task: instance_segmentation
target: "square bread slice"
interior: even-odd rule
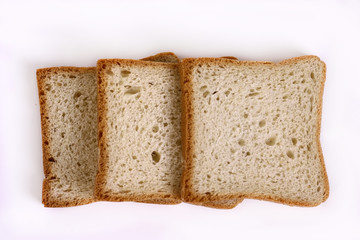
[[[98,143],[97,139],[98,135],[97,126],[97,94],[96,71],[95,67],[86,68],[70,67],[54,67],[52,68],[37,69],[37,76],[41,116],[43,155],[43,162],[45,177],[43,184],[43,204],[47,207],[63,207],[80,205],[90,203],[94,201],[94,186],[98,163]],[[175,54],[171,53],[162,53],[146,58],[147,61],[175,62],[179,61]],[[159,199],[154,203],[171,204],[179,203],[181,201],[167,201]]]
[[[99,132],[99,145],[100,149],[99,170],[96,178],[95,195],[98,200],[117,201],[141,201],[155,199],[177,200],[181,202],[180,193],[180,181],[182,170],[180,121],[181,110],[180,106],[180,84],[178,72],[178,64],[121,59],[105,59],[97,61]]]
[[[277,63],[265,62],[243,62],[227,59],[214,58],[184,59],[181,64],[182,104],[182,125],[184,161],[182,183],[182,198],[187,202],[219,201],[224,199],[251,198],[274,201],[290,205],[307,206],[315,206],[326,200],[329,194],[329,186],[319,138],[321,117],[322,99],[326,70],[325,64],[316,56],[302,56]]]

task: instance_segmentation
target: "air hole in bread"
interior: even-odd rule
[[[205,91],[207,88],[207,86],[205,85],[201,87],[200,86],[200,91]]]
[[[236,151],[235,149],[231,148],[230,147],[230,152],[234,154]]]
[[[140,87],[132,86],[134,87],[130,86],[126,85],[128,86],[124,86],[128,89],[125,91],[125,95],[133,95],[137,93],[139,93],[141,88]]]
[[[152,160],[154,164],[158,163],[160,160],[160,154],[158,152],[154,151],[151,153]]]
[[[276,116],[272,119],[275,121],[279,118],[280,114],[276,114]]]
[[[137,158],[138,157],[134,155],[133,154],[132,159],[136,160]]]
[[[310,151],[311,151],[311,143],[307,144],[307,150]]]
[[[289,75],[292,76],[294,75],[294,72],[290,72]]]
[[[203,93],[203,97],[206,98],[210,93],[211,92],[207,91]]]
[[[61,132],[61,137],[64,138],[65,134],[65,132]]]
[[[294,155],[292,151],[289,150],[289,152],[288,150],[286,154],[289,158],[294,159]]]
[[[291,140],[293,145],[296,145],[297,143],[297,139],[296,138],[292,138]]]
[[[246,112],[244,115],[244,118],[248,118],[248,114]]]
[[[49,157],[51,158],[48,158],[48,162],[56,162],[56,161],[53,157]]]
[[[73,78],[72,79],[77,77],[73,75],[70,75],[69,78]]]
[[[49,142],[47,141],[44,142],[45,145],[49,145]]]
[[[250,97],[255,96],[259,94],[258,92],[254,92],[249,94],[245,97]]]
[[[276,137],[271,137],[265,141],[266,145],[271,146],[275,145],[276,141]]]
[[[312,80],[315,80],[314,72],[311,72],[310,76]]]
[[[232,90],[230,87],[225,93],[226,96],[228,97],[228,96]]]
[[[210,179],[212,177],[208,174],[207,173],[207,178]]]
[[[113,71],[109,69],[106,71],[106,73],[107,75],[112,76],[114,75]]]
[[[240,139],[238,142],[239,145],[241,146],[245,146],[245,140],[244,139]]]
[[[123,77],[127,77],[132,73],[130,71],[126,70],[122,70],[121,72],[121,76]]]
[[[155,133],[159,131],[159,127],[156,125],[157,126],[153,126],[152,131]]]
[[[260,128],[261,127],[265,126],[266,122],[265,120],[261,120],[259,123]]]
[[[81,92],[77,91],[77,93],[76,91],[73,97],[75,100],[77,99],[82,95]]]
[[[250,156],[250,152],[246,152],[246,156]]]

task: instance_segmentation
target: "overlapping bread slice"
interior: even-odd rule
[[[94,196],[94,190],[95,178],[98,165],[97,96],[96,67],[85,68],[72,67],[55,67],[51,68],[37,69],[37,76],[41,115],[42,138],[43,152],[43,162],[45,177],[43,184],[43,195],[42,193],[43,204],[47,207],[60,207],[73,206],[85,204],[95,201]],[[162,53],[146,58],[146,60],[150,61],[173,62],[179,59],[173,53]],[[155,203],[169,203],[159,200]]]
[[[184,161],[182,183],[182,196],[184,201],[197,203],[227,199],[235,199],[243,197],[268,200],[291,205],[306,206],[316,206],[327,199],[329,192],[328,181],[319,139],[320,129],[322,98],[326,68],[324,63],[316,56],[304,56],[283,61],[279,63],[261,62],[242,62],[226,59],[205,58],[195,59],[184,59],[181,64],[182,99],[183,115],[182,121]]]
[[[95,192],[97,199],[111,201],[142,201],[156,199],[180,202],[180,179],[182,171],[180,123],[180,85],[178,71],[178,64],[121,59],[104,59],[97,62],[98,91],[99,135],[100,157],[99,162],[99,171],[96,178]]]

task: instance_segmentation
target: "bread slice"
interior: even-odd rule
[[[141,201],[155,199],[180,200],[180,179],[182,171],[180,121],[180,85],[177,64],[118,59],[98,60],[97,68],[98,86],[99,140],[100,151],[99,170],[96,179],[95,193],[98,200],[119,201]]]
[[[96,72],[95,68],[57,67],[52,68],[37,69],[37,77],[40,103],[43,155],[43,162],[45,177],[43,184],[43,191],[42,198],[43,204],[47,207],[63,207],[79,205],[90,203],[94,201],[93,195],[93,191],[97,167],[98,153],[97,130],[97,104]]]
[[[97,117],[97,97],[96,68],[60,67],[55,67],[51,68],[37,69],[37,76],[40,104],[42,130],[43,162],[45,177],[43,184],[43,204],[47,207],[63,207],[80,205],[90,203],[95,200],[93,196],[95,179],[98,164]],[[172,53],[161,53],[147,58],[148,61],[166,61],[173,62],[178,58]],[[173,202],[159,200],[155,203],[169,204],[173,204]]]
[[[182,102],[183,114],[182,121],[184,168],[182,180],[182,198],[188,202],[218,201],[243,197],[274,201],[290,205],[307,206],[315,206],[326,200],[329,194],[328,180],[319,139],[320,133],[322,98],[326,68],[325,64],[316,56],[302,56],[277,63],[265,62],[243,62],[227,59],[204,58],[198,59],[184,59],[181,64]]]

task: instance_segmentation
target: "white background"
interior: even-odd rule
[[[149,239],[356,239],[360,239],[360,95],[360,1],[185,1],[4,1],[0,0],[0,239]],[[39,105],[35,73],[37,68],[55,66],[94,66],[98,58],[140,58],[155,54],[162,51],[172,51],[182,57],[214,56],[232,55],[241,59],[277,61],[296,56],[310,54],[318,55],[327,65],[327,80],[325,85],[321,139],[330,185],[330,197],[325,203],[313,208],[294,207],[257,200],[245,200],[233,210],[218,210],[184,204],[168,206],[133,203],[113,203],[101,202],[78,207],[57,209],[44,208],[41,202],[41,188],[43,176]]]

